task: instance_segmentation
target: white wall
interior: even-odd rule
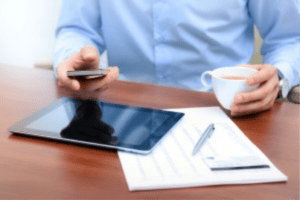
[[[59,17],[61,0],[0,0],[0,63],[2,63],[25,67],[32,67],[36,60],[47,57],[51,57],[53,49],[55,27]]]

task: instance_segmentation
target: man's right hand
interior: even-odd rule
[[[119,75],[119,69],[116,67],[109,67],[107,75],[103,77],[90,79],[81,79],[69,78],[67,75],[67,71],[82,70],[97,70],[99,67],[99,55],[95,47],[89,45],[81,49],[81,51],[72,56],[60,64],[57,68],[58,81],[58,85],[73,91],[88,91],[93,92],[100,91],[108,86],[107,85],[117,79]]]

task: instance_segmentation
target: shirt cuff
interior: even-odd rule
[[[292,87],[291,82],[292,79],[293,81],[293,76],[294,76],[291,71],[292,67],[291,66],[288,62],[279,62],[273,65],[277,68],[278,71],[278,75],[280,79],[285,78],[288,80],[289,88],[288,86],[289,90],[290,91]]]

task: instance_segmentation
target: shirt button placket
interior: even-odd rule
[[[156,72],[158,80],[161,83],[165,83],[167,82],[167,78],[166,71],[168,67],[168,60],[166,45],[165,46],[166,38],[166,33],[167,29],[166,25],[165,20],[166,19],[168,14],[167,9],[168,7],[165,1],[166,0],[155,0],[153,4],[153,24],[154,46],[154,53]]]

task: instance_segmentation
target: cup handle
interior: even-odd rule
[[[207,82],[207,78],[209,75],[209,78],[211,81],[212,71],[205,71],[201,76],[201,82],[203,86],[211,88],[212,87],[212,83]]]

